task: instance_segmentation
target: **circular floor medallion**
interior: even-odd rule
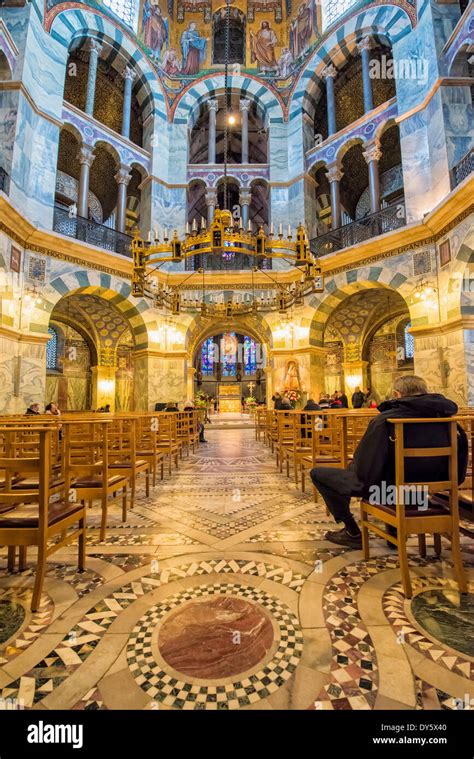
[[[4,643],[12,637],[20,629],[24,622],[26,613],[24,608],[21,604],[11,600],[5,599],[0,599],[0,645]]]
[[[461,595],[456,589],[431,589],[415,595],[411,603],[411,612],[418,623],[429,635],[453,649],[465,655],[474,657],[474,594]]]

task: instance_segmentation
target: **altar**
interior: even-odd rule
[[[220,383],[218,389],[218,408],[220,413],[241,413],[241,388],[240,384],[228,384]]]

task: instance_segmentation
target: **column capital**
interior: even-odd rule
[[[380,141],[377,139],[375,139],[364,143],[363,147],[365,148],[363,151],[363,155],[367,163],[369,163],[372,161],[379,161],[382,155],[382,151],[380,149]]]
[[[247,113],[249,110],[251,102],[250,99],[245,98],[240,100],[239,105],[239,110],[242,112],[246,111]]]
[[[122,73],[122,77],[126,80],[129,80],[133,82],[137,75],[137,72],[132,68],[128,66],[127,66],[123,69]]]
[[[339,164],[336,163],[328,166],[327,168],[326,175],[329,182],[334,182],[339,181],[343,178],[343,173]]]
[[[366,35],[356,44],[358,50],[361,54],[364,50],[370,50],[372,47],[372,40],[370,36]]]
[[[205,197],[206,205],[209,206],[216,206],[217,204],[217,188],[207,188],[206,191]]]
[[[249,188],[241,188],[239,192],[239,201],[240,205],[250,205],[251,201],[251,189]]]
[[[101,52],[103,47],[101,43],[97,40],[93,38],[89,38],[87,41],[86,46],[86,50],[90,53],[94,53],[98,55],[100,55]]]
[[[321,75],[325,80],[329,79],[333,79],[337,77],[338,73],[338,71],[333,64],[329,64],[322,72]]]
[[[117,173],[113,176],[118,185],[122,184],[128,186],[131,179],[131,174],[129,173],[130,167],[124,164],[120,164]]]
[[[82,144],[78,152],[77,157],[80,164],[85,164],[90,168],[95,158],[94,148],[91,146],[86,144]]]
[[[209,111],[213,111],[217,113],[217,112],[219,108],[219,104],[217,99],[211,99],[207,101],[207,104]]]

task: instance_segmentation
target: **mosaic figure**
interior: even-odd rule
[[[195,22],[191,22],[187,30],[183,31],[181,38],[181,47],[183,60],[182,65],[182,73],[186,75],[195,75],[199,73],[201,63],[205,60],[206,54],[206,50],[208,39],[201,37]]]
[[[275,71],[277,67],[277,62],[275,56],[275,47],[278,41],[275,33],[272,29],[268,21],[262,21],[260,29],[255,33],[250,31],[251,49],[251,61],[257,63],[261,72],[271,71]]]
[[[150,2],[150,0],[145,0],[143,8],[142,25],[142,35],[144,43],[152,52],[154,57],[160,57],[163,46],[167,44],[169,35],[168,19],[163,17],[161,9],[158,4]]]

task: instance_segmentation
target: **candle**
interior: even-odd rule
[[[291,225],[288,225],[288,237],[289,239],[292,235],[292,230]]]
[[[189,223],[190,222],[186,222],[186,235],[189,235],[190,230]]]
[[[166,227],[164,227],[164,239],[167,240],[168,238],[168,231]]]
[[[159,228],[155,227],[154,232],[154,239],[157,240],[159,239],[159,234],[158,229]]]
[[[282,236],[283,234],[283,225],[284,224],[280,223],[279,228],[279,235]]]
[[[249,218],[248,225],[248,232],[252,232],[252,224],[250,219]]]
[[[274,225],[275,224],[271,223],[270,230],[270,235],[274,235]]]
[[[204,230],[206,229],[206,222],[204,217],[202,217],[201,224],[201,229]]]
[[[148,242],[151,243],[152,239],[152,234],[151,229],[148,233]]]
[[[194,218],[192,224],[192,230],[193,232],[197,231],[197,227],[196,218]]]

